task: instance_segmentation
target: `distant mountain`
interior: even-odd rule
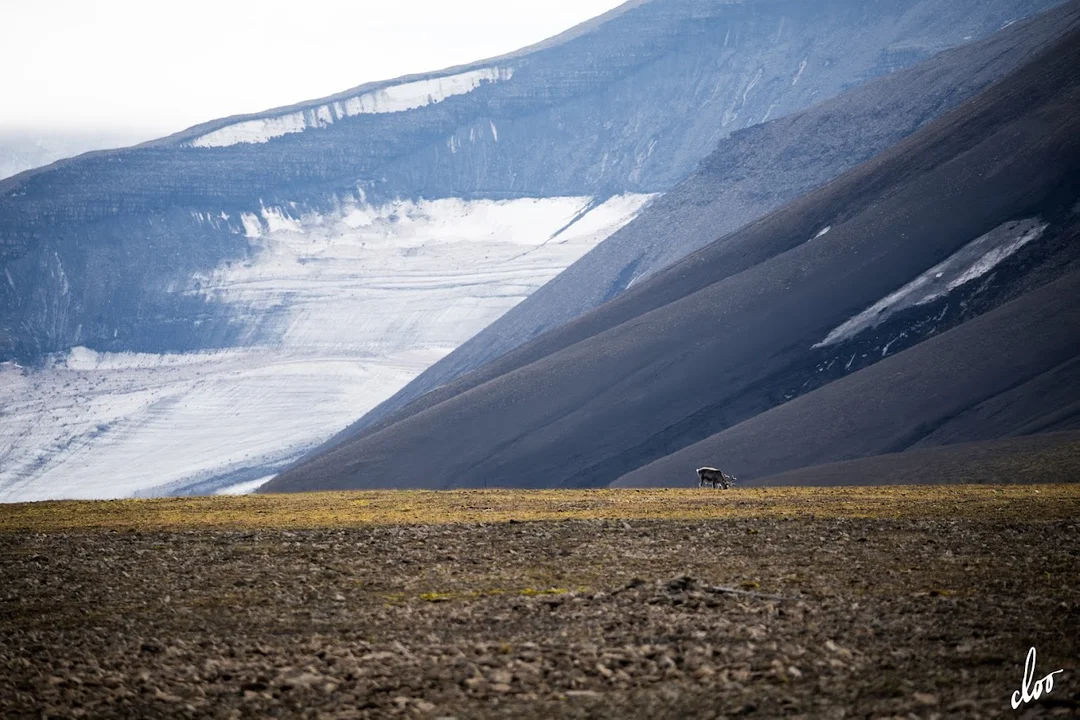
[[[1068,365],[1080,350],[1077,336],[1080,198],[1080,39],[1074,12],[1068,34],[1009,76],[853,170],[642,281],[614,300],[568,325],[580,340],[532,355],[532,360],[380,429],[347,442],[273,479],[265,490],[355,487],[507,485],[524,487],[626,484],[683,484],[694,466],[676,453],[754,424],[758,465],[730,466],[740,478],[782,470],[772,458],[793,455],[790,467],[910,448],[956,419],[946,436],[988,439],[1031,428],[1066,428],[1080,389]],[[1011,419],[992,426],[961,419],[1010,392]],[[1014,391],[1025,384],[1037,395],[1055,394],[1055,404],[1044,413]]]
[[[0,357],[0,494],[0,500],[208,491],[258,480],[291,462],[384,399],[630,221],[651,198],[676,186],[729,134],[798,111],[1053,6],[1055,0],[823,0],[751,0],[734,4],[706,0],[635,0],[546,42],[516,53],[442,71],[358,86],[341,94],[256,114],[216,120],[133,148],[91,153],[0,181]],[[896,123],[900,135],[919,122],[918,111]],[[659,252],[641,268],[657,267],[675,256]],[[943,98],[924,107],[926,117],[951,103]],[[964,83],[942,86],[963,93]]]
[[[30,169],[38,168],[59,160],[95,150],[120,147],[134,144],[146,138],[129,133],[65,133],[50,132],[32,133],[24,131],[0,131],[0,180]]]

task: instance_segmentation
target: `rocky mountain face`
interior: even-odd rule
[[[10,499],[77,494],[101,495],[214,489],[226,482],[252,482],[282,466],[354,419],[531,293],[632,219],[651,198],[678,185],[716,145],[740,130],[799,111],[866,82],[981,38],[1056,3],[1051,0],[829,0],[812,6],[792,0],[729,3],[700,0],[637,0],[555,38],[514,54],[429,74],[364,85],[338,95],[258,114],[217,120],[134,148],[95,152],[0,181],[0,355],[5,409],[0,440],[0,497]],[[640,265],[650,272],[681,253],[674,250]],[[900,135],[919,122],[917,113],[896,122]],[[951,104],[943,98],[921,110],[927,116]],[[163,450],[185,446],[183,457]]]
[[[1080,390],[1076,377],[1080,209],[1080,4],[1071,4],[1057,18],[1066,32],[1010,75],[849,172],[642,281],[598,309],[517,349],[503,372],[471,384],[464,376],[459,392],[358,435],[274,478],[267,491],[339,487],[512,485],[520,487],[685,484],[700,464],[722,465],[748,482],[792,468],[937,445],[1075,428]]]

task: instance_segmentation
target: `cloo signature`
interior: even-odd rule
[[[1040,698],[1044,694],[1049,694],[1054,686],[1054,676],[1063,672],[1063,669],[1056,670],[1033,682],[1035,673],[1036,657],[1036,647],[1031,647],[1026,658],[1022,685],[1020,689],[1013,692],[1011,698],[1012,709],[1018,709],[1021,705]]]

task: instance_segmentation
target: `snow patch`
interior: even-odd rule
[[[280,208],[275,207],[271,208],[262,207],[260,213],[266,222],[269,232],[288,231],[300,233],[302,231],[299,223]]]
[[[342,222],[350,228],[355,229],[372,225],[376,217],[371,208],[367,206],[352,207],[343,218]]]
[[[223,147],[242,143],[255,144],[268,142],[270,139],[288,134],[302,132],[307,126],[303,111],[280,116],[256,119],[229,125],[195,139],[190,144],[195,147]]]
[[[852,338],[864,330],[877,326],[896,313],[907,308],[928,303],[989,272],[997,265],[1025,245],[1041,236],[1049,225],[1038,218],[1007,222],[970,242],[948,258],[836,328],[823,340],[812,347],[818,348]]]
[[[275,477],[277,474],[273,474],[249,481],[243,482],[228,486],[219,490],[214,493],[216,495],[227,495],[231,496],[251,494]]]
[[[831,225],[827,225],[816,233],[811,239],[816,239],[821,237],[828,233],[831,229]]]
[[[254,214],[250,213],[242,213],[241,220],[245,231],[245,235],[250,239],[255,239],[261,237],[262,233],[262,227],[258,217]]]
[[[238,144],[260,144],[288,134],[303,132],[308,129],[328,127],[341,118],[361,115],[404,112],[438,103],[450,97],[469,93],[484,84],[511,80],[515,69],[491,67],[440,77],[432,78],[380,88],[329,104],[272,117],[248,120],[228,125],[194,139],[189,145],[203,148],[226,147]]]

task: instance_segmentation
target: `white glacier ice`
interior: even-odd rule
[[[594,206],[589,197],[480,200],[444,199],[347,206],[337,216],[294,217],[282,208],[261,208],[242,217],[255,254],[251,262],[230,264],[192,280],[190,291],[232,303],[236,316],[271,330],[272,343],[221,351],[180,354],[102,353],[78,347],[54,358],[48,368],[33,370],[0,364],[0,502],[69,498],[103,498],[178,492],[199,482],[202,493],[234,488],[269,475],[347,425],[539,287],[633,217],[651,195],[623,195]]]
[[[515,72],[511,67],[490,67],[460,73],[399,84],[365,92],[345,99],[315,107],[270,117],[247,120],[227,125],[196,138],[189,143],[193,146],[206,148],[225,147],[242,143],[252,144],[265,143],[274,138],[312,128],[324,128],[343,118],[357,115],[402,112],[441,102],[447,98],[472,92],[483,84],[510,80]]]

